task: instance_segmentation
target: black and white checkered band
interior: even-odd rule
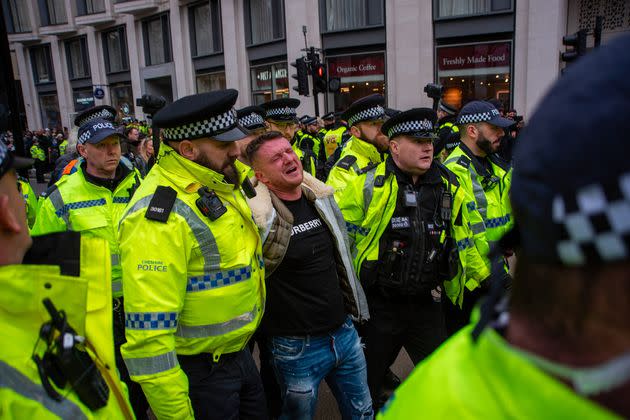
[[[570,195],[555,196],[553,203],[553,221],[560,227],[561,235],[556,247],[559,259],[565,264],[574,266],[594,262],[606,262],[630,259],[630,172],[621,176],[618,181],[608,186],[593,184],[579,189]]]
[[[246,128],[248,128],[258,126],[264,126],[265,122],[262,116],[256,113],[252,113],[250,114],[245,116],[241,118],[239,118],[239,123]]]
[[[176,141],[204,137],[211,137],[215,135],[220,134],[235,125],[237,121],[236,111],[233,109],[230,110],[220,115],[203,120],[190,123],[175,127],[167,128],[162,128],[162,135],[167,140],[172,140]]]
[[[433,132],[433,125],[431,121],[426,119],[424,120],[418,120],[408,121],[402,122],[391,127],[388,131],[388,137],[391,138],[399,134],[407,133],[420,132]]]
[[[379,105],[365,109],[352,116],[348,118],[348,124],[351,126],[355,124],[363,121],[367,121],[385,117],[385,111],[383,107]]]
[[[111,112],[110,110],[106,109],[101,109],[100,111],[87,115],[77,122],[77,126],[81,126],[86,123],[94,119],[104,119],[113,121],[115,119],[116,115]]]
[[[266,118],[283,117],[287,118],[288,117],[297,117],[297,113],[296,108],[288,107],[283,107],[279,108],[271,108],[267,110],[266,111]]]
[[[467,124],[483,122],[489,121],[496,117],[500,117],[499,111],[495,109],[491,109],[491,110],[484,112],[474,114],[470,114],[460,115],[457,121],[458,124]]]

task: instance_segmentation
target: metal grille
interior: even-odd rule
[[[580,0],[579,5],[579,29],[593,30],[595,25],[596,16],[600,15],[604,17],[604,22],[603,31],[614,31],[630,27],[630,0]]]

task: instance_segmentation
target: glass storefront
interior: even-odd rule
[[[472,100],[480,100],[497,99],[501,101],[506,110],[511,106],[511,41],[439,47],[437,49],[437,75],[439,83],[444,86],[444,98],[447,103],[460,107]]]
[[[88,88],[89,89],[83,89],[77,90],[79,89],[73,91],[73,96],[74,108],[77,113],[79,113],[90,108],[94,106],[95,102],[92,89]]]
[[[255,106],[274,99],[289,97],[289,83],[286,63],[277,63],[252,67],[251,68],[252,102]]]
[[[132,84],[124,83],[110,85],[110,90],[111,106],[117,110],[121,118],[134,115],[134,106],[135,102],[133,97]]]
[[[56,94],[41,94],[39,97],[40,107],[42,122],[42,128],[49,128],[51,129],[56,128],[61,129],[61,122],[59,106],[58,99]]]
[[[353,102],[365,96],[376,93],[381,94],[385,96],[385,58],[383,53],[377,53],[373,54],[362,54],[332,57],[327,57],[328,73],[329,79],[337,77],[340,78],[341,85],[340,91],[333,94],[328,92],[327,97],[328,111],[343,111]]]
[[[197,93],[201,93],[225,89],[226,85],[225,72],[216,72],[212,73],[198,74],[196,78],[196,85]]]

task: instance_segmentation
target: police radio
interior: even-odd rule
[[[47,348],[42,358],[34,354],[33,359],[36,363],[42,384],[48,395],[56,401],[60,401],[64,398],[50,385],[49,378],[54,382],[57,387],[63,389],[69,382],[73,390],[82,402],[92,411],[102,408],[107,404],[110,390],[104,378],[84,346],[85,338],[78,335],[76,331],[68,324],[65,312],[57,310],[49,298],[44,298],[43,303],[52,320],[43,324],[40,330],[40,338],[46,342]]]
[[[215,192],[204,185],[204,187],[199,188],[197,192],[200,196],[196,201],[196,205],[203,215],[207,217],[213,222],[227,212],[227,209]]]

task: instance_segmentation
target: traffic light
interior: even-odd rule
[[[297,91],[299,95],[304,96],[308,96],[309,92],[308,75],[308,69],[307,64],[303,56],[302,58],[298,58],[295,62],[291,63],[291,66],[296,67],[297,73],[292,75],[292,78],[296,79],[298,83],[298,87],[293,87],[293,90]]]
[[[319,93],[326,93],[327,89],[327,80],[326,69],[324,64],[318,62],[313,64],[312,73],[314,90],[316,94]]]
[[[575,60],[586,53],[586,49],[587,31],[583,29],[573,34],[564,36],[562,40],[563,44],[568,47],[572,47],[572,49],[562,53],[561,56],[562,61],[569,63]]]

